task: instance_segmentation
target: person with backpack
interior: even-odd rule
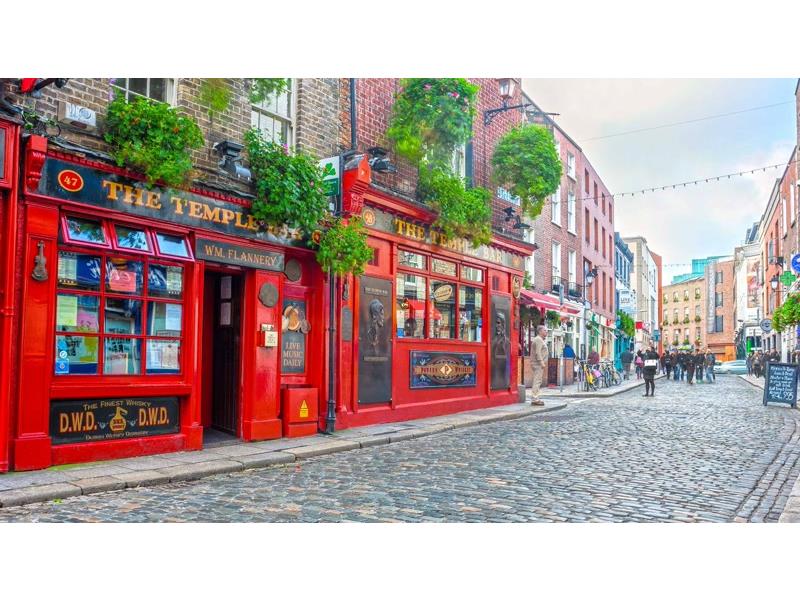
[[[637,380],[642,379],[643,360],[644,362],[642,350],[638,350],[634,363],[635,365]]]
[[[645,397],[654,396],[655,386],[654,380],[659,368],[659,355],[651,346],[642,358],[643,362],[642,371],[645,383],[646,391],[644,395]]]

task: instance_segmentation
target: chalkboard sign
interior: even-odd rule
[[[764,389],[763,404],[765,405],[769,402],[788,404],[795,408],[797,405],[797,391],[798,371],[799,365],[795,364],[777,363],[767,362],[766,379]]]

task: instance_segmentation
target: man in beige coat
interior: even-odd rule
[[[537,334],[532,343],[531,355],[532,371],[532,380],[531,393],[532,395],[531,406],[537,406],[545,405],[539,398],[540,391],[549,356],[549,352],[545,340],[547,336],[547,327],[540,324],[537,328]]]

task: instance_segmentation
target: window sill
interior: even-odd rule
[[[393,341],[406,344],[412,343],[435,344],[458,345],[467,345],[475,347],[483,346],[487,345],[485,341],[477,342],[464,341],[456,339],[440,338],[422,338],[400,337],[395,337]]]
[[[553,220],[551,220],[551,223],[559,227],[559,228],[563,228],[562,227],[561,223]]]
[[[51,397],[61,399],[89,399],[105,397],[111,398],[116,396],[137,397],[155,396],[164,394],[175,395],[187,395],[192,392],[193,385],[183,381],[183,377],[177,378],[166,375],[142,376],[127,377],[123,376],[113,376],[77,375],[73,379],[54,381],[50,387]],[[95,381],[89,381],[88,378],[99,378]]]

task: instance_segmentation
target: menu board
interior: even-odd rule
[[[763,403],[765,405],[769,402],[788,404],[795,408],[797,405],[797,393],[798,371],[800,365],[794,364],[767,362],[766,380],[764,388]]]

